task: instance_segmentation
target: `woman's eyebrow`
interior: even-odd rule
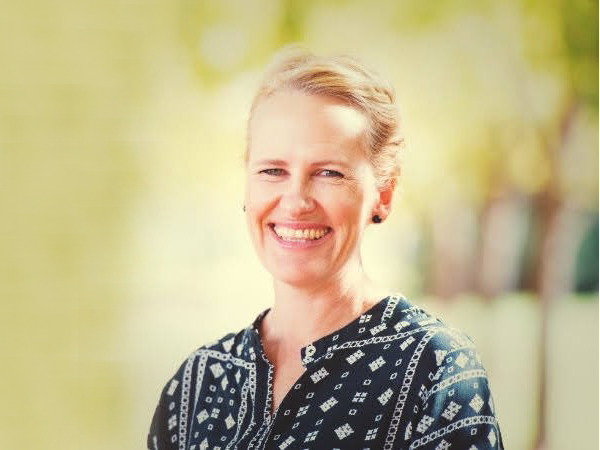
[[[327,159],[329,160],[324,160],[315,162],[310,165],[316,166],[333,165],[335,165],[340,166],[346,168],[350,168],[349,164],[344,161],[340,160],[339,160]]]
[[[310,166],[319,166],[334,165],[342,167],[347,169],[351,166],[343,160],[328,159],[326,160],[321,160],[310,163]],[[285,160],[277,159],[263,159],[255,161],[250,165],[254,166],[261,166],[265,165],[274,166],[287,166],[288,164]]]
[[[282,160],[274,159],[264,159],[256,161],[252,164],[256,166],[261,165],[268,165],[283,166],[287,165],[286,161]]]

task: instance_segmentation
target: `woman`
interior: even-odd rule
[[[260,314],[251,326],[197,349],[164,387],[148,436],[148,449],[322,449],[503,448],[485,372],[470,340],[397,295],[388,295],[370,282],[361,267],[360,244],[366,227],[387,220],[398,174],[400,143],[397,114],[392,89],[377,76],[350,57],[318,57],[297,49],[284,51],[273,63],[253,103],[248,124],[245,211],[249,231],[259,259],[273,277],[274,306]]]

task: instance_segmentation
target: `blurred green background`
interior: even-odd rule
[[[400,191],[390,221],[368,233],[364,247],[365,266],[371,276],[465,330],[475,339],[489,374],[507,449],[595,449],[598,439],[598,3],[589,0],[363,1],[103,0],[26,0],[0,3],[0,277],[1,382],[0,449],[144,449],[146,434],[162,386],[189,353],[204,342],[245,326],[272,301],[269,278],[254,257],[242,214],[244,133],[249,105],[261,73],[273,52],[288,42],[301,42],[318,53],[349,52],[387,75],[396,87],[406,141]]]

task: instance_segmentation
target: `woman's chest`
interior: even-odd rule
[[[281,365],[279,369],[268,365],[257,364],[255,370],[243,372],[237,368],[221,373],[215,370],[216,376],[209,370],[211,379],[204,382],[191,412],[193,420],[189,439],[200,448],[361,448],[380,448],[389,430],[398,393],[397,370],[392,364],[373,364],[352,367],[348,360],[326,359],[307,368]]]

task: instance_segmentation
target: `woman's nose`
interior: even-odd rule
[[[288,188],[283,194],[280,201],[281,206],[287,215],[291,218],[301,217],[304,214],[312,212],[315,208],[315,202],[310,193],[310,188],[306,183],[299,181],[293,181],[289,183]]]

